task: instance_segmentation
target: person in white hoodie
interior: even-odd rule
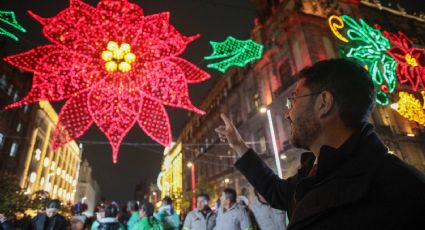
[[[177,230],[179,229],[180,221],[179,215],[176,213],[172,205],[172,199],[167,196],[163,198],[161,207],[159,208],[158,212],[155,216],[155,218],[159,221],[162,226],[164,230]]]
[[[281,210],[274,209],[269,205],[263,196],[256,191],[255,192],[256,197],[257,195],[257,200],[253,202],[250,206],[251,210],[253,213],[256,221],[258,225],[261,230],[286,230],[285,217],[285,212]]]

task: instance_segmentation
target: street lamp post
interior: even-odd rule
[[[276,169],[279,177],[282,178],[283,178],[282,173],[278,150],[276,141],[276,137],[274,128],[270,109],[265,107],[261,107],[260,110],[261,113],[266,113],[268,121],[268,124],[271,136],[273,149],[276,166]]]
[[[196,207],[196,184],[195,171],[195,167],[194,163],[190,162],[186,165],[190,168],[191,168],[192,187],[192,208],[195,209]]]

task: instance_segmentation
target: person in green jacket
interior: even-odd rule
[[[135,224],[139,221],[139,205],[136,200],[131,200],[127,202],[127,209],[130,213],[131,215],[127,223],[126,224],[127,226],[127,230],[131,230]]]
[[[143,204],[140,210],[140,220],[135,224],[131,230],[163,230],[162,226],[161,225],[157,219],[153,216],[154,208],[153,204],[149,203],[144,203],[146,204]]]

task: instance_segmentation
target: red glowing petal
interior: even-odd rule
[[[143,34],[139,34],[137,39],[132,42],[138,48],[136,51],[136,56],[140,56],[142,61],[153,61],[167,57],[176,56],[182,53],[185,49],[187,44],[200,36],[198,35],[188,37],[181,35],[174,27],[169,24],[169,12],[152,15],[145,17],[142,33]]]
[[[37,66],[33,80],[33,85],[31,90],[24,99],[6,107],[11,108],[38,101],[45,100],[55,101],[67,98],[85,89],[93,86],[96,82],[100,80],[102,76],[102,72],[97,71],[97,65],[93,64],[91,59],[71,52],[54,52],[42,59]]]
[[[54,150],[63,146],[74,139],[79,137],[90,127],[93,122],[93,120],[90,115],[88,104],[88,92],[90,91],[85,91],[74,97],[72,97],[66,102],[59,115],[59,120],[55,128],[53,135],[52,148]]]
[[[143,129],[145,133],[157,142],[165,146],[169,146],[172,140],[171,131],[169,120],[167,113],[164,107],[161,102],[149,98],[146,95],[143,99],[140,112],[138,119],[139,126]]]
[[[198,109],[191,104],[188,92],[187,80],[185,78],[185,73],[175,63],[168,61],[162,61],[164,62],[152,63],[146,63],[139,68],[140,71],[136,71],[136,73],[141,73],[135,77],[142,92],[149,96],[161,101],[165,104],[171,106],[188,109],[200,114],[204,114],[204,112]]]
[[[108,138],[113,148],[113,162],[117,161],[119,147],[123,139],[127,133],[132,127],[136,121],[140,109],[139,106],[141,103],[141,96],[134,86],[130,79],[124,76],[113,76],[107,78],[94,89],[91,92],[89,96],[89,108],[93,119],[99,128]]]
[[[41,46],[21,54],[14,55],[4,58],[5,61],[17,67],[25,70],[30,72],[34,72],[40,60],[50,53],[61,50],[60,46],[54,45],[47,45],[45,46]]]
[[[176,57],[174,57],[169,59],[179,66],[184,73],[187,81],[189,83],[195,83],[200,82],[206,80],[210,78],[210,74],[209,74],[196,66],[189,62],[184,59]]]
[[[40,21],[44,26],[43,33],[47,38],[53,42],[67,47],[76,50],[75,44],[81,52],[94,51],[94,42],[99,35],[99,33],[95,33],[89,27],[95,23],[96,9],[93,7],[80,1],[72,0],[70,7],[62,11],[57,15],[48,19],[41,19],[41,17],[31,12],[29,12],[33,17]],[[86,46],[82,45],[83,41],[86,41]]]
[[[98,20],[103,20],[100,18],[105,18],[109,20],[102,28],[112,34],[110,38],[112,38],[118,42],[124,42],[128,43],[132,41],[137,35],[142,28],[144,15],[142,8],[136,4],[132,4],[125,0],[105,0],[100,2],[97,6],[98,11],[100,15]]]

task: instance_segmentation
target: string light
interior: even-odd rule
[[[242,67],[249,63],[262,57],[263,46],[257,43],[250,39],[244,41],[242,40],[238,40],[230,36],[223,42],[215,42],[211,41],[210,43],[213,49],[213,53],[209,56],[203,58],[207,60],[228,58],[218,62],[206,65],[209,68],[213,68],[218,70],[224,73],[229,67],[233,66],[237,66]]]
[[[377,88],[377,95],[376,102],[381,105],[387,105],[389,101],[388,95],[394,92],[396,86],[397,78],[395,70],[397,64],[393,58],[386,54],[386,52],[390,47],[390,43],[388,39],[382,35],[381,31],[370,26],[362,19],[358,22],[347,15],[339,16],[332,15],[329,19],[329,24],[333,32],[337,38],[348,43],[349,49],[346,53],[347,57],[352,58],[362,63],[364,63],[371,76],[374,83]],[[337,29],[341,29],[346,36],[342,35]],[[344,41],[345,37],[348,41]]]
[[[11,26],[22,32],[26,32],[26,29],[21,26],[18,22],[13,11],[0,11],[0,21],[9,25],[10,26]],[[10,32],[1,27],[0,28],[0,35],[3,35],[11,38],[17,41],[19,41],[18,37]]]
[[[31,12],[29,13],[43,25],[43,34],[54,44],[38,47],[25,53],[8,57],[4,59],[11,64],[34,73],[32,90],[22,100],[6,107],[11,108],[38,101],[45,100],[56,101],[68,98],[59,115],[59,121],[54,131],[52,148],[56,149],[85,133],[94,122],[108,138],[112,147],[114,164],[117,160],[119,147],[124,137],[136,122],[152,139],[167,147],[171,142],[171,130],[168,115],[163,105],[187,109],[200,114],[205,114],[190,103],[187,84],[198,82],[208,79],[210,75],[184,59],[178,57],[185,49],[188,44],[200,36],[187,37],[182,35],[169,23],[169,13],[165,12],[144,17],[142,8],[125,0],[101,0],[95,8],[78,0],[70,0],[70,6],[52,18],[43,18]]]
[[[425,60],[424,49],[418,48],[414,48],[410,39],[400,31],[396,34],[385,31],[383,33],[390,41],[393,46],[387,52],[390,56],[396,60],[397,65],[396,70],[398,78],[401,83],[409,83],[414,91],[417,91],[419,87],[425,88]]]
[[[397,106],[394,106],[395,110],[402,116],[411,121],[417,122],[421,125],[425,125],[425,91],[421,91],[424,103],[422,103],[417,99],[413,95],[406,92],[399,92],[399,96],[400,98],[398,102],[397,101]]]
[[[342,35],[338,30],[344,28],[344,23],[341,17],[339,16],[333,15],[329,17],[328,22],[331,29],[334,35],[340,40],[347,43],[349,42],[347,38]]]

